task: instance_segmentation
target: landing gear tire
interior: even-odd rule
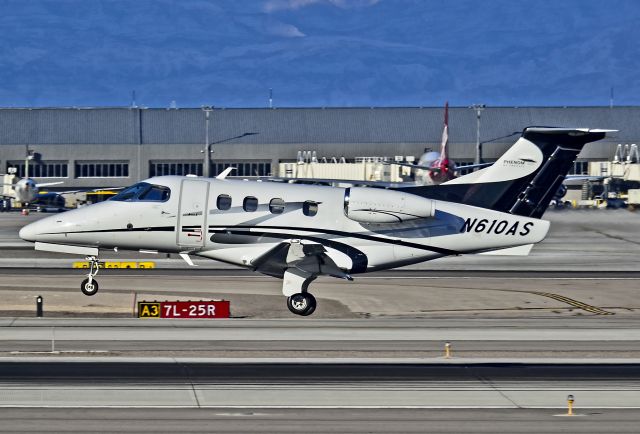
[[[297,293],[287,298],[287,306],[292,313],[303,316],[307,316],[312,314],[315,310],[317,305],[315,297],[309,293]]]
[[[100,267],[100,264],[96,256],[87,256],[86,259],[89,263],[89,272],[87,275],[87,279],[83,280],[80,288],[83,294],[90,296],[95,295],[98,291],[99,287],[95,277],[99,271]]]
[[[82,293],[88,296],[92,296],[96,294],[97,293],[99,289],[98,282],[94,279],[92,279],[91,283],[90,281],[87,277],[81,284],[81,289]]]

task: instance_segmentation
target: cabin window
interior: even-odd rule
[[[164,202],[168,200],[170,196],[170,190],[167,186],[152,185],[145,182],[141,182],[125,189],[110,199],[114,201],[125,201],[130,202],[139,201]]]
[[[310,201],[305,201],[303,204],[302,208],[304,216],[311,216],[311,217],[316,215],[318,211],[318,205],[316,202]]]
[[[216,205],[219,210],[228,210],[231,208],[232,200],[231,196],[230,196],[226,194],[222,194],[217,197],[217,200]]]
[[[249,196],[245,198],[243,202],[243,209],[248,212],[253,212],[257,210],[258,206],[258,199],[255,197]]]
[[[279,198],[272,198],[269,204],[269,209],[272,214],[281,214],[284,212],[285,206],[285,202],[283,199]]]

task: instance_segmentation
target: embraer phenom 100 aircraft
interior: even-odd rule
[[[335,187],[232,180],[169,176],[151,178],[124,190],[110,200],[43,219],[25,226],[20,232],[20,238],[34,243],[37,250],[86,255],[92,266],[80,289],[85,295],[94,295],[97,291],[98,252],[107,248],[178,253],[191,265],[190,255],[214,259],[254,270],[283,280],[282,290],[292,313],[309,316],[316,309],[316,301],[308,287],[317,276],[325,275],[352,280],[352,275],[403,266],[447,256],[492,251],[496,254],[527,254],[532,245],[545,239],[550,223],[540,219],[578,154],[586,143],[602,139],[610,130],[529,127],[525,129],[516,143],[492,166],[438,185],[385,190],[362,187],[341,188]]]

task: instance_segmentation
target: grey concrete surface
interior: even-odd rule
[[[457,433],[466,432],[489,433],[503,432],[529,434],[566,432],[597,433],[611,432],[620,433],[637,433],[640,412],[633,410],[603,409],[580,411],[581,417],[562,417],[559,410],[541,409],[481,409],[461,411],[457,409],[238,409],[231,408],[205,409],[41,409],[5,408],[0,410],[0,432],[23,433],[27,432],[58,433],[114,433],[118,432],[149,433],[251,433],[255,432],[280,434],[287,433],[378,433],[383,434],[395,432],[410,433]]]
[[[310,290],[318,299],[318,308],[312,317],[321,318],[394,317],[441,317],[455,315],[462,317],[491,317],[638,316],[640,277],[620,277],[610,274],[599,277],[580,277],[579,273],[565,277],[538,273],[501,276],[460,272],[447,276],[434,277],[427,271],[416,271],[358,276],[354,282],[322,277],[311,285]],[[230,299],[232,316],[239,318],[289,318],[293,316],[287,309],[281,291],[281,281],[275,278],[242,272],[210,275],[198,272],[191,274],[172,271],[155,272],[133,271],[126,273],[105,271],[97,276],[101,291],[91,298],[81,295],[79,285],[83,277],[81,269],[61,273],[35,269],[28,273],[5,270],[0,276],[0,316],[32,316],[35,311],[35,296],[42,295],[45,299],[44,309],[47,316],[133,316],[135,300],[214,299]]]
[[[50,356],[81,354],[103,355],[112,357],[139,356],[250,358],[255,357],[290,358],[317,358],[350,357],[354,359],[376,357],[399,358],[432,358],[444,356],[444,342],[450,342],[454,358],[510,357],[515,358],[607,358],[640,359],[640,335],[635,317],[568,317],[554,319],[520,318],[466,319],[462,322],[457,318],[417,319],[362,319],[358,320],[316,319],[260,320],[200,320],[4,318],[0,320],[0,355],[15,357],[30,356],[56,351]]]
[[[108,361],[85,359],[66,360],[0,361],[0,407],[173,407],[196,408],[497,408],[515,409],[524,408],[561,409],[565,407],[567,394],[573,394],[579,407],[583,409],[627,408],[640,409],[640,363],[591,364],[571,363],[566,364],[498,362],[486,363],[448,363],[440,361],[433,363],[317,363],[303,361],[299,363],[232,363],[179,360]]]

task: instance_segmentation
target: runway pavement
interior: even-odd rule
[[[639,417],[636,410],[603,409],[583,411],[576,417],[562,417],[559,410],[537,409],[467,409],[463,411],[456,409],[250,409],[219,408],[215,409],[38,409],[0,409],[0,432],[77,433],[119,433],[123,432],[142,433],[253,433],[257,432],[278,434],[291,433],[375,433],[385,434],[393,432],[412,433],[453,433],[470,432],[491,434],[498,432],[536,434],[566,432],[595,433],[613,432],[618,433],[637,433]]]
[[[91,354],[115,357],[128,356],[177,356],[240,358],[262,357],[281,358],[407,358],[431,358],[444,356],[444,343],[449,342],[455,358],[618,358],[631,359],[640,357],[640,331],[634,318],[590,318],[522,319],[469,319],[462,321],[455,318],[427,319],[396,319],[325,320],[309,319],[270,320],[212,320],[96,319],[44,319],[8,318],[0,320],[0,355],[16,357],[41,355],[54,350],[53,356]]]
[[[334,360],[318,363],[313,360],[294,361],[254,360],[244,363],[205,359],[80,359],[55,360],[25,359],[14,360],[0,359],[0,407],[88,407],[261,408],[501,408],[509,409],[532,408],[565,409],[567,394],[573,394],[581,409],[640,409],[640,366],[637,362],[605,361],[595,364],[575,362],[542,363],[534,361],[495,361],[491,363],[470,361],[392,361],[366,360],[358,362]]]

